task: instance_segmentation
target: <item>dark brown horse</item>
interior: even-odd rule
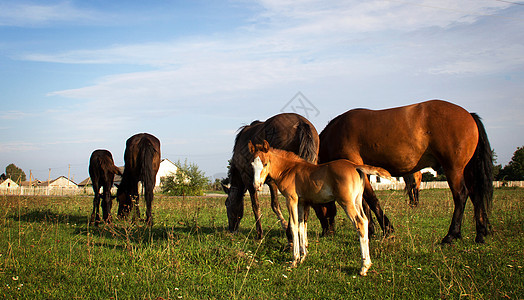
[[[273,116],[264,122],[255,121],[248,125],[240,128],[236,137],[228,175],[231,187],[224,189],[228,195],[226,202],[228,220],[230,232],[236,232],[242,219],[244,206],[243,197],[247,189],[250,194],[252,207],[256,222],[257,238],[262,238],[263,233],[260,220],[260,209],[258,196],[253,186],[253,172],[251,164],[252,155],[248,148],[248,142],[261,143],[266,139],[272,147],[293,152],[308,161],[316,164],[317,158],[319,141],[318,134],[314,126],[306,119],[298,114],[290,113],[284,113]],[[278,192],[275,184],[269,178],[266,182],[270,188],[271,198],[271,206],[280,221],[283,228],[287,229],[287,223],[282,214],[277,198]],[[323,207],[314,207],[325,231],[334,220],[334,212],[332,218],[328,219],[322,217],[325,213],[321,212]]]
[[[114,164],[112,154],[107,150],[95,150],[90,157],[89,172],[94,192],[93,211],[90,220],[90,222],[95,224],[96,227],[100,221],[99,209],[100,203],[100,197],[102,200],[103,221],[110,223],[111,221],[111,210],[112,206],[111,189],[112,188],[115,174],[121,175],[120,170]],[[100,186],[103,190],[102,196],[100,193]]]
[[[119,202],[118,216],[127,217],[132,210],[134,210],[133,217],[140,218],[138,182],[142,182],[146,204],[146,223],[152,226],[152,213],[151,208],[154,196],[153,192],[156,181],[156,175],[158,171],[160,163],[160,141],[152,135],[147,133],[142,133],[132,136],[127,140],[124,155],[125,166],[120,185],[118,187],[117,195]]]
[[[329,123],[320,135],[319,163],[342,158],[346,158],[357,164],[365,164],[382,167],[387,170],[394,176],[403,176],[417,171],[425,167],[436,169],[440,166],[444,169],[453,197],[455,207],[449,230],[441,242],[450,243],[455,239],[461,238],[461,225],[466,202],[468,195],[473,202],[476,222],[476,242],[482,243],[490,228],[487,212],[492,204],[493,187],[492,182],[492,153],[485,129],[479,117],[454,104],[439,100],[434,100],[402,107],[382,110],[355,109],[338,116]],[[383,211],[367,179],[364,195],[366,201],[375,212],[383,229],[393,229]]]

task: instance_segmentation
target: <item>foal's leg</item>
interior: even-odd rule
[[[359,234],[362,258],[362,262],[361,269],[359,273],[362,276],[366,276],[368,271],[372,264],[370,257],[369,250],[368,225],[368,220],[364,212],[362,205],[362,194],[361,192],[356,195],[350,195],[344,199],[340,199],[339,203],[342,207],[346,213],[346,214],[355,226]]]
[[[276,183],[272,180],[267,180],[266,183],[269,187],[271,196],[271,206],[273,211],[277,216],[277,217],[281,224],[282,228],[286,231],[288,227],[288,222],[287,222],[282,214],[280,206],[278,200],[278,189]]]
[[[293,244],[292,252],[293,256],[293,260],[291,266],[292,267],[296,267],[298,262],[300,258],[299,239],[299,225],[298,198],[295,196],[286,195],[286,203],[288,208],[289,214],[289,227],[291,228]]]
[[[299,202],[298,207],[299,237],[300,254],[301,258],[300,257],[300,262],[301,264],[304,260],[307,254],[308,239],[307,238],[307,223],[305,219],[304,213],[305,209],[307,209],[304,204]]]

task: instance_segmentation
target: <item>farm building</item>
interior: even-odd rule
[[[9,178],[6,179],[0,182],[0,190],[16,189],[20,186],[15,182]]]
[[[162,177],[173,176],[177,173],[178,168],[177,167],[174,163],[167,159],[162,159],[160,165],[159,169],[156,176],[156,186],[160,186],[161,180]]]
[[[40,182],[38,185],[40,187],[48,187],[50,191],[51,190],[56,189],[69,190],[73,190],[78,188],[78,185],[64,176],[61,176],[56,179],[53,180]]]

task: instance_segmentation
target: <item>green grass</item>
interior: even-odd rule
[[[339,213],[335,237],[321,238],[319,223],[313,215],[309,223],[309,254],[304,263],[294,270],[288,268],[291,257],[284,234],[270,208],[268,199],[262,199],[264,240],[254,240],[254,222],[249,201],[245,201],[245,216],[239,234],[231,235],[226,230],[227,222],[223,198],[192,197],[188,198],[156,196],[154,204],[155,225],[151,228],[119,220],[110,226],[91,227],[87,223],[93,200],[89,197],[0,197],[0,299],[275,299],[280,298],[303,299],[407,299],[491,299],[495,298],[522,299],[524,295],[524,189],[497,189],[491,219],[494,232],[483,245],[476,245],[471,203],[468,203],[463,224],[463,239],[450,246],[440,246],[439,242],[447,232],[453,208],[450,192],[446,190],[422,190],[419,208],[409,209],[402,191],[387,191],[377,193],[385,210],[395,226],[395,234],[392,238],[373,237],[370,244],[373,265],[367,277],[358,276],[360,251],[357,234],[350,222]]]

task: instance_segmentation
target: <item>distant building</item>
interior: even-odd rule
[[[38,185],[40,187],[49,187],[50,190],[55,189],[63,189],[70,190],[77,189],[78,185],[64,176],[61,176],[53,180],[40,182]]]
[[[15,189],[19,187],[19,185],[15,182],[9,178],[6,179],[0,182],[0,189],[2,190],[11,189]]]
[[[162,159],[160,165],[159,169],[156,176],[156,185],[154,186],[160,186],[161,182],[161,178],[170,176],[174,176],[177,173],[178,169],[176,165],[174,163],[167,159]]]

